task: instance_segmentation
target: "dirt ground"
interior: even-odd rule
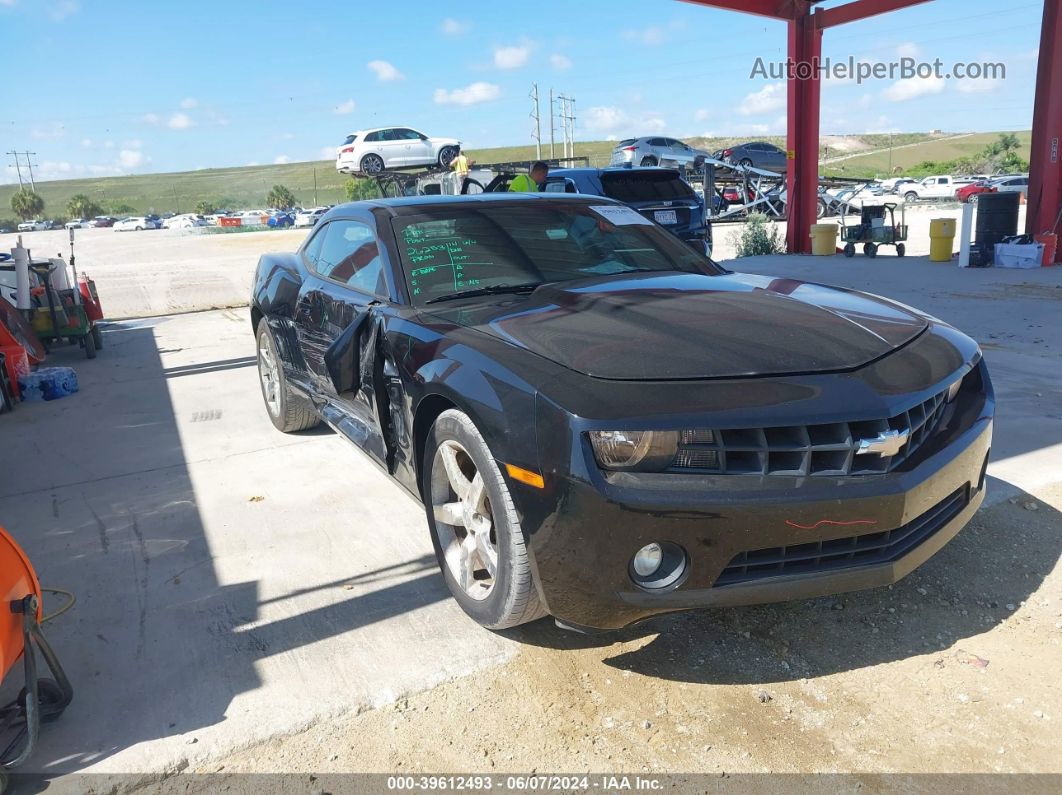
[[[560,631],[547,620],[506,633],[526,646],[512,661],[362,714],[251,748],[200,768],[200,772],[427,772],[442,773],[555,771],[682,773],[800,772],[930,773],[1061,772],[1062,763],[1057,722],[1062,719],[1059,665],[1062,658],[1062,574],[1057,569],[1062,488],[1055,487],[1041,499],[1017,496],[982,511],[946,549],[902,582],[889,588],[803,602],[669,616],[614,635],[582,636]]]

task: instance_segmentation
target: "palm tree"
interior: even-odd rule
[[[12,209],[18,216],[24,220],[28,220],[38,218],[43,212],[45,204],[42,198],[33,191],[25,188],[21,188],[12,195],[11,202]]]
[[[267,196],[266,200],[267,206],[285,210],[291,208],[296,204],[296,200],[292,192],[286,187],[282,185],[274,185]]]
[[[67,204],[67,213],[71,219],[91,218],[102,214],[102,208],[95,202],[85,194],[76,194],[70,198]]]

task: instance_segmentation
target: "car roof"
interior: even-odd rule
[[[548,176],[563,175],[598,175],[606,173],[634,173],[657,172],[669,172],[678,176],[678,169],[657,166],[635,167],[616,166],[599,168],[584,167],[551,169]]]
[[[587,196],[576,194],[508,192],[493,192],[480,194],[459,196],[445,195],[431,195],[364,200],[337,205],[328,214],[339,216],[367,208],[378,208],[390,210],[396,214],[407,208],[426,206],[452,205],[459,206],[475,203],[518,203],[542,201],[547,202],[566,202],[575,204],[598,205],[604,203],[621,204],[605,197]]]

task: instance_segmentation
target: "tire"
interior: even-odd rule
[[[143,231],[143,227],[139,226],[135,226],[135,231]]]
[[[450,592],[467,615],[483,627],[494,630],[509,628],[538,619],[546,614],[536,589],[518,516],[502,474],[488,446],[470,418],[460,410],[452,409],[440,414],[429,433],[421,469],[422,490],[427,519],[439,564]]]
[[[753,161],[748,158],[743,158],[738,161],[739,165],[743,167],[748,168],[753,166]]]
[[[823,199],[819,198],[817,201],[817,218],[820,219],[826,216],[828,212],[828,209],[826,203]]]
[[[484,193],[484,187],[481,182],[472,178],[466,178],[463,187],[463,191],[462,195],[472,195]]]
[[[904,200],[907,202],[914,202],[918,201],[919,197],[917,193],[911,191],[904,194]]]
[[[438,157],[438,165],[442,168],[448,168],[455,157],[457,157],[459,150],[453,146],[444,146],[440,151]]]
[[[287,433],[305,430],[319,425],[320,418],[310,402],[302,396],[295,394],[287,384],[274,339],[267,323],[263,318],[259,323],[256,339],[257,356],[260,385],[267,413],[272,423],[279,431]]]
[[[843,251],[845,257],[850,258],[854,257],[855,253],[855,245],[850,242],[844,246]]]
[[[658,165],[658,162],[656,158],[652,156],[644,156],[640,161],[639,165],[643,167],[654,167]]]
[[[90,333],[83,336],[83,341],[86,357],[88,359],[96,359],[97,353],[95,342],[93,335]]]
[[[361,159],[359,168],[362,173],[367,174],[376,174],[384,171],[384,160],[378,155],[369,153]]]
[[[53,678],[39,678],[37,682],[38,694],[38,706],[41,723],[50,723],[58,719],[70,702],[68,695]],[[18,703],[24,713],[29,690],[24,686],[18,694]]]
[[[905,256],[906,251],[904,243],[897,243],[895,249],[896,247],[896,256],[901,258]]]
[[[869,242],[864,244],[863,251],[864,255],[870,258],[876,257],[877,251],[877,247],[873,242]]]
[[[103,343],[102,332],[99,326],[94,324],[92,328],[91,333],[95,347],[97,351],[103,349]]]

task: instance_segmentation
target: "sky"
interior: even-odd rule
[[[465,0],[457,2],[345,0],[231,2],[82,0],[0,0],[0,43],[7,66],[0,120],[1,149],[33,151],[39,180],[329,159],[346,134],[365,127],[399,125],[460,140],[469,148],[533,143],[531,85],[538,82],[543,143],[549,143],[548,90],[576,97],[576,140],[597,140],[659,133],[676,137],[785,134],[785,83],[752,73],[759,57],[765,66],[785,58],[786,23],[672,0]],[[947,72],[956,61],[1004,63],[1006,79],[829,79],[822,85],[822,134],[900,131],[985,131],[1030,129],[1042,6],[1041,0],[933,0],[918,6],[825,31],[823,56],[865,63],[941,59]],[[12,158],[6,155],[0,182],[16,182]]]

